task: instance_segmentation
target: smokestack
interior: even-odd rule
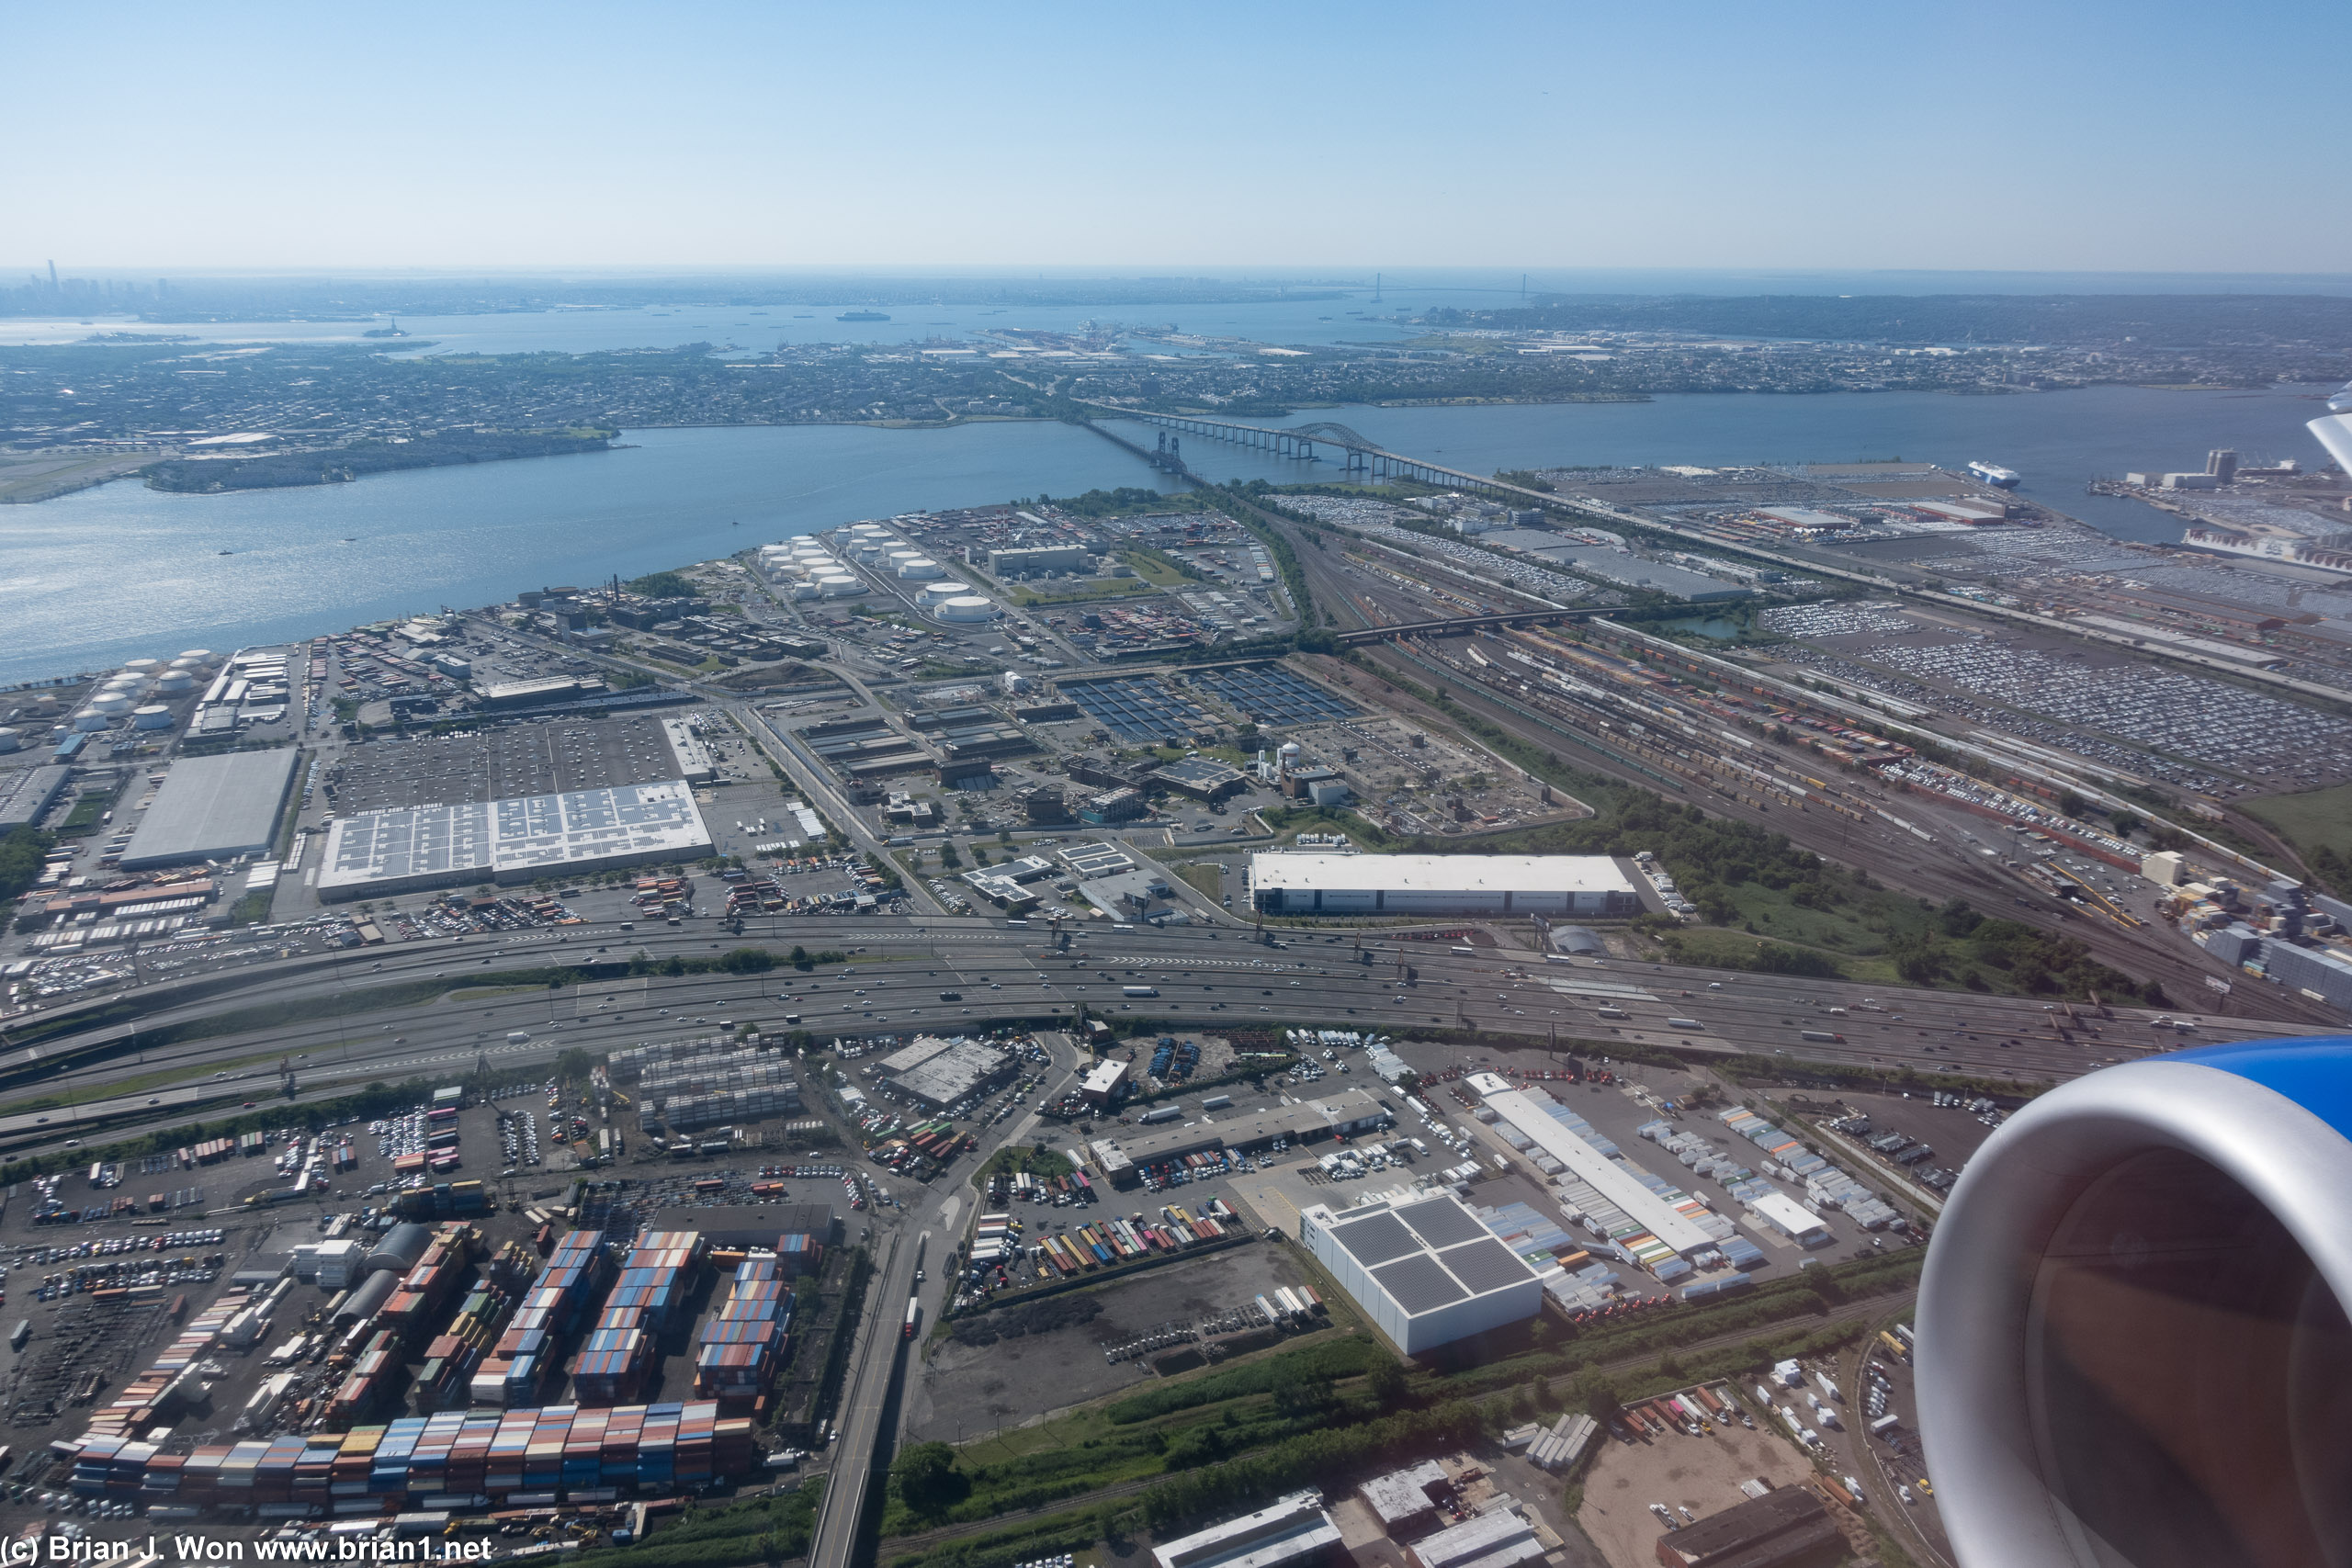
[[[52,292],[58,288],[58,281],[55,265],[53,259],[48,262],[49,283]]]

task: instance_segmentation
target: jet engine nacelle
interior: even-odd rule
[[[1966,1168],[1937,1229],[1923,1278],[1917,1325],[1919,1421],[1941,1514],[1963,1568],[2352,1568],[2352,1036],[2218,1045],[2124,1065],[2064,1085],[2013,1115]]]

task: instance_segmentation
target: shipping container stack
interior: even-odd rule
[[[379,1323],[408,1345],[419,1344],[428,1337],[432,1325],[469,1269],[481,1234],[460,1222],[441,1224],[419,1263],[406,1275],[379,1314]]]
[[[545,1268],[470,1380],[470,1400],[474,1405],[522,1407],[535,1404],[549,1372],[561,1360],[562,1349],[609,1276],[601,1231],[570,1231],[556,1242]]]
[[[657,1341],[690,1295],[707,1251],[703,1237],[696,1232],[649,1232],[631,1252],[575,1362],[572,1374],[574,1394],[584,1404],[617,1404],[633,1399],[657,1358]]]
[[[333,1504],[334,1513],[392,1512],[402,1506],[555,1493],[578,1502],[582,1494],[618,1488],[656,1496],[750,1471],[757,1461],[750,1420],[722,1418],[716,1401],[590,1409],[568,1405],[501,1413],[444,1412],[330,1433],[198,1447],[187,1456],[159,1453],[155,1445],[113,1434],[87,1438],[74,1457],[71,1483],[75,1493],[159,1505],[280,1510],[278,1517]]]
[[[777,1259],[785,1273],[812,1276],[821,1274],[826,1247],[825,1237],[805,1231],[786,1232],[779,1236],[776,1250]]]
[[[374,1411],[395,1393],[405,1373],[401,1333],[390,1326],[373,1329],[346,1375],[329,1398],[323,1420],[331,1430],[345,1430]]]
[[[126,1433],[140,1434],[170,1419],[181,1391],[195,1375],[195,1367],[214,1347],[230,1319],[244,1310],[252,1299],[247,1292],[232,1288],[217,1302],[191,1319],[145,1373],[127,1383],[118,1394],[94,1415],[87,1430],[93,1435],[119,1437]]]
[[[487,1280],[471,1292],[447,1329],[431,1341],[413,1391],[412,1408],[419,1415],[429,1415],[444,1408],[464,1408],[469,1404],[472,1377],[511,1316],[519,1299],[514,1292]]]
[[[729,1300],[697,1333],[695,1392],[704,1398],[752,1401],[763,1392],[775,1366],[785,1358],[793,1300],[778,1258],[749,1258],[736,1268]]]
[[[494,1206],[482,1182],[479,1180],[431,1183],[408,1190],[394,1196],[391,1206],[400,1218],[423,1222],[453,1217],[467,1217],[489,1213]]]

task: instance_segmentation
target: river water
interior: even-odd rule
[[[1095,434],[1061,424],[1004,422],[924,432],[815,426],[629,432],[625,451],[377,475],[345,485],[198,496],[166,494],[124,480],[0,514],[0,683],[112,667],[133,656],[167,657],[189,645],[220,649],[333,631],[394,615],[505,601],[521,588],[632,576],[874,515],[1159,481],[1148,466]],[[1956,397],[1925,393],[1670,396],[1645,403],[1308,411],[1285,423],[1341,422],[1386,447],[1472,472],[1549,465],[1841,461],[1896,456],[1955,467],[1979,457],[2021,470],[2024,493],[2129,539],[2175,540],[2178,520],[2139,504],[2084,495],[2088,479],[2144,468],[2200,469],[2208,447],[2323,461],[2301,424],[2321,408],[2311,389],[2198,393],[2105,388],[2013,397]],[[1340,477],[1336,463],[1309,464],[1190,437],[1184,455],[1207,476],[1289,481]]]

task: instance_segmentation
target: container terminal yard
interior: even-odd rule
[[[1690,1310],[1826,1259],[1916,1244],[1984,1127],[2044,1087],[2197,1041],[2309,1034],[2352,1011],[2344,907],[2245,803],[2342,782],[2324,651],[2199,628],[2176,648],[2064,610],[1924,592],[1889,548],[2048,549],[2073,534],[1958,475],[1858,473],[1701,478],[1661,470],[1563,503],[1426,485],[1090,517],[1046,505],[873,520],[623,587],[563,588],[270,649],[202,650],[8,694],[0,807],[43,839],[1,953],[0,1154],[25,1171],[0,1213],[0,1251],[23,1318],[0,1422],[16,1454],[0,1522],[200,1519],[242,1530],[477,1536],[500,1549],[662,1539],[688,1495],[789,1512],[824,1568],[867,1552],[900,1436],[956,1442],[1033,1414],[981,1390],[1003,1357],[1086,1354],[1085,1398],[1343,1320],[1403,1354],[1527,1320]],[[1888,897],[2062,942],[2112,980],[2008,985],[1873,965],[1681,850],[1647,803],[1745,829]],[[995,1330],[1075,1286],[1102,1296],[1102,1321]],[[1813,955],[1792,971],[1744,961],[1770,944]],[[1184,1285],[1177,1317],[1141,1276]]]

